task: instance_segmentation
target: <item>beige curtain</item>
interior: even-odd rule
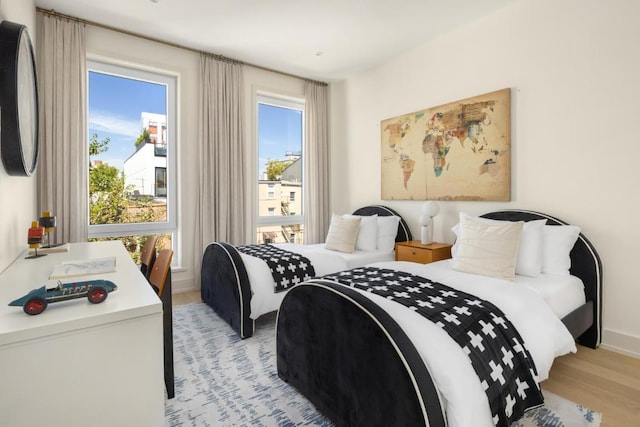
[[[245,150],[243,89],[243,80],[242,65],[237,62],[207,54],[201,54],[200,67],[199,116],[198,151],[199,162],[197,166],[199,175],[198,204],[196,211],[195,253],[196,283],[200,282],[201,255],[209,243],[215,241],[222,241],[234,244],[248,243],[249,239],[246,235],[245,178],[244,154]]]
[[[305,244],[323,243],[330,223],[329,191],[329,158],[328,101],[327,86],[318,82],[305,81],[305,141],[303,162],[304,172],[304,180],[306,191],[304,198],[304,211],[305,221],[304,226]]]
[[[49,210],[56,216],[57,226],[54,234],[56,242],[75,242],[86,241],[88,236],[88,198],[87,193],[88,167],[86,119],[86,76],[85,33],[83,24],[52,16],[38,13],[38,66],[40,109],[40,158],[38,168],[38,205],[40,210]]]

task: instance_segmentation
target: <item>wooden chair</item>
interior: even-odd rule
[[[167,393],[167,398],[172,399],[175,395],[175,388],[173,358],[172,308],[171,282],[170,267],[173,255],[173,251],[169,249],[162,249],[158,253],[150,274],[148,280],[162,301],[163,307],[163,335],[164,357],[164,376]],[[167,292],[164,292],[166,288]]]
[[[158,237],[157,235],[150,235],[146,240],[140,255],[140,270],[144,276],[148,279],[151,272],[152,266],[156,256],[156,244]]]
[[[148,280],[155,290],[158,296],[162,297],[165,285],[170,269],[171,262],[173,255],[173,251],[170,249],[163,249],[158,252],[156,259],[153,264]]]

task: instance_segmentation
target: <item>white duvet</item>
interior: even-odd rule
[[[576,351],[575,343],[570,333],[538,293],[527,287],[503,280],[453,271],[448,260],[425,265],[407,262],[383,262],[370,265],[374,267],[395,269],[426,277],[489,301],[502,310],[520,333],[535,363],[538,373],[538,382],[547,379],[554,358],[567,353]],[[485,394],[467,356],[460,347],[444,330],[403,306],[377,295],[360,291],[385,309],[403,328],[422,356],[441,395],[441,401],[445,409],[449,427],[473,427],[493,426],[490,408]]]
[[[316,276],[320,276],[365,265],[369,263],[394,260],[394,251],[356,251],[352,253],[344,253],[325,249],[324,244],[306,245],[283,243],[273,245],[282,249],[300,254],[309,259],[314,268]],[[287,291],[274,293],[275,284],[268,265],[262,259],[248,255],[240,253],[251,285],[252,295],[250,306],[251,310],[250,318],[256,319],[262,315],[278,309]]]

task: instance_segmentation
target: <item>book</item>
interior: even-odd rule
[[[37,249],[37,253],[40,254],[45,254],[61,252],[68,252],[70,247],[70,243],[66,243],[62,244],[59,244],[51,246],[45,246]],[[36,253],[35,249],[29,249],[29,255],[33,255]]]
[[[112,272],[116,271],[116,257],[107,257],[105,258],[97,258],[82,260],[64,262],[55,266],[49,278],[50,279],[59,279],[78,276],[100,274]]]

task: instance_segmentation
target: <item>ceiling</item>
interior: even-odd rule
[[[344,80],[447,32],[493,12],[518,0],[109,0],[105,1],[85,0],[35,0],[36,6],[72,16],[184,46],[221,55],[247,63],[325,82]]]

